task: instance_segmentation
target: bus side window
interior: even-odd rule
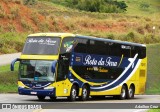
[[[122,53],[124,57],[130,58],[131,56],[131,46],[127,45],[121,45],[121,53]]]
[[[93,40],[89,40],[89,42],[87,48],[87,53],[90,54],[97,54],[95,52],[96,46],[95,45],[95,41]],[[93,48],[94,48],[94,49],[93,50]]]
[[[72,48],[73,48],[74,38],[72,37],[66,37],[68,38],[64,38],[62,44],[61,45],[60,54],[65,54],[63,53],[71,52]]]
[[[108,54],[106,52],[106,46],[105,42],[102,41],[90,40],[89,44],[87,48],[87,53],[90,54],[104,55]]]
[[[65,64],[63,60],[59,60],[58,63],[57,76],[57,81],[59,81],[64,80],[66,75],[67,75],[66,72],[66,68]]]
[[[96,54],[102,55],[106,55],[106,47],[105,42],[101,41],[95,41],[95,45],[96,47],[95,48]]]
[[[138,58],[142,59],[146,57],[146,47],[134,46],[133,45],[131,52],[132,56],[131,54],[132,59],[136,54],[138,54]]]
[[[109,44],[108,42],[104,42],[105,44],[105,54],[108,55],[109,55],[110,51]]]
[[[140,59],[142,59],[146,57],[146,47],[140,47]]]
[[[120,44],[116,43],[109,43],[109,45],[110,53],[108,53],[112,56],[116,56],[121,57],[122,53],[121,52],[121,48]]]
[[[82,39],[78,38],[75,38],[75,43],[77,43],[74,49],[74,52],[81,53],[86,53],[87,43],[88,45],[88,39],[84,39],[80,38]]]
[[[136,46],[132,46],[131,51],[131,58],[135,58],[134,57],[137,53],[139,56],[138,51],[138,47]]]

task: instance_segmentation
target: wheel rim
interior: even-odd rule
[[[75,100],[76,96],[76,90],[74,88],[72,91],[72,98],[74,98]]]
[[[133,95],[133,89],[131,87],[129,90],[129,97],[131,98]]]
[[[126,95],[126,92],[124,88],[123,87],[121,95],[124,99]]]
[[[85,87],[83,90],[83,98],[86,98],[87,96],[87,89]]]

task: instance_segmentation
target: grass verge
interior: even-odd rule
[[[13,93],[17,92],[17,81],[18,77],[17,79],[18,75],[18,71],[17,73],[18,69],[18,64],[19,63],[15,64],[15,71],[13,72],[11,72],[9,68],[10,68],[10,65],[1,66],[0,69],[0,93]]]
[[[159,70],[160,66],[160,55],[159,57],[160,51],[160,44],[149,44],[151,45],[147,45],[147,49],[148,63],[148,68],[147,85],[146,94],[159,94],[160,92],[160,69]]]
[[[146,112],[160,112],[160,109],[151,109]]]

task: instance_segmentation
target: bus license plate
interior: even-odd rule
[[[37,92],[31,92],[31,94],[37,94]]]

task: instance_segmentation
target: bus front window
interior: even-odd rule
[[[19,79],[22,80],[37,81],[54,81],[54,75],[51,71],[52,62],[54,61],[46,61],[30,60],[23,60],[20,62],[19,75]]]
[[[61,39],[58,37],[38,37],[34,36],[36,37],[28,37],[25,43],[25,45],[23,49],[22,54],[31,55],[57,55],[58,53]]]

